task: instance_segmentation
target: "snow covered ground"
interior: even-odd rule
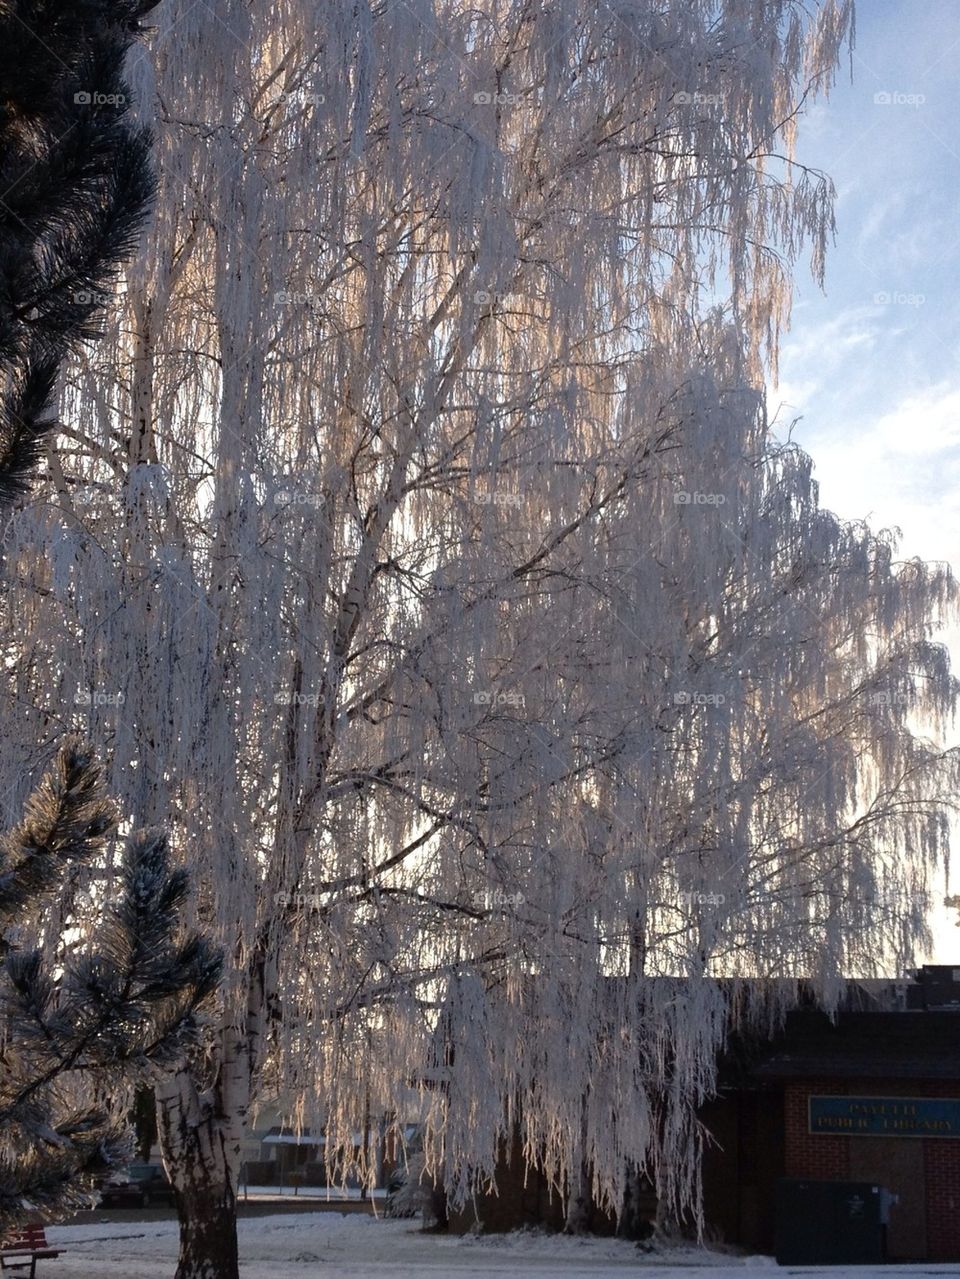
[[[422,1235],[410,1221],[388,1221],[354,1213],[314,1212],[262,1217],[240,1221],[241,1273],[248,1279],[419,1279],[425,1276],[450,1276],[456,1279],[544,1279],[606,1279],[622,1273],[646,1274],[655,1279],[691,1279],[691,1270],[709,1271],[710,1279],[780,1279],[795,1274],[864,1279],[897,1279],[901,1276],[960,1275],[960,1265],[889,1265],[882,1268],[781,1269],[768,1257],[736,1257],[689,1248],[650,1255],[623,1241],[607,1239],[577,1239],[528,1231],[506,1236],[460,1237]],[[57,1261],[40,1263],[40,1279],[147,1279],[171,1279],[176,1251],[177,1229],[174,1221],[88,1223],[48,1228],[48,1239],[66,1250]]]

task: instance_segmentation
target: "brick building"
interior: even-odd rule
[[[792,1014],[780,1039],[761,1048],[703,1112],[703,1119],[717,1141],[704,1162],[704,1193],[708,1221],[726,1240],[765,1252],[773,1249],[775,1184],[780,1177],[879,1183],[900,1197],[890,1216],[888,1246],[891,1260],[960,1261],[960,970],[926,966],[912,983],[863,983],[852,987],[846,1006],[832,1022],[813,1007]]]
[[[960,1261],[960,969],[927,966],[910,982],[852,982],[842,1007],[833,1021],[812,1005],[790,1014],[782,1034],[768,1043],[736,1043],[721,1065],[719,1095],[700,1112],[713,1138],[704,1160],[703,1185],[707,1223],[712,1237],[759,1252],[773,1252],[777,1182],[782,1178],[874,1182],[900,1196],[890,1215],[888,1246],[891,1260]],[[498,1195],[482,1195],[450,1219],[451,1228],[504,1230],[536,1222],[560,1227],[563,1221],[561,1200],[536,1170],[525,1167],[517,1144],[505,1154],[497,1177]],[[610,1231],[616,1223],[597,1212],[592,1227]]]

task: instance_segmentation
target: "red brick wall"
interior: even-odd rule
[[[843,1095],[855,1091],[847,1085],[836,1081],[814,1079],[787,1083],[784,1094],[785,1120],[785,1176],[792,1178],[807,1178],[815,1180],[844,1180],[848,1178],[847,1144],[844,1138],[809,1134],[808,1128],[808,1098],[810,1094]],[[871,1091],[858,1080],[855,1092],[865,1095]]]
[[[960,1142],[952,1139],[924,1140],[924,1164],[927,1205],[926,1221],[929,1258],[934,1261],[960,1261],[960,1166]]]
[[[960,1082],[912,1081],[807,1079],[788,1083],[785,1089],[785,1173],[787,1177],[820,1180],[844,1180],[849,1176],[846,1138],[814,1135],[808,1132],[808,1098],[810,1094],[825,1095],[956,1097],[960,1094]],[[928,1259],[934,1261],[960,1261],[960,1139],[923,1139]]]

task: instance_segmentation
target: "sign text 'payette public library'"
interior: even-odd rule
[[[960,1099],[924,1098],[882,1098],[843,1096],[809,1096],[809,1130],[812,1134],[847,1136],[960,1137]]]

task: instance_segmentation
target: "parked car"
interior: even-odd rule
[[[122,1173],[104,1183],[101,1189],[101,1207],[133,1207],[172,1206],[174,1202],[173,1190],[163,1168],[159,1165],[135,1164],[130,1166]]]

